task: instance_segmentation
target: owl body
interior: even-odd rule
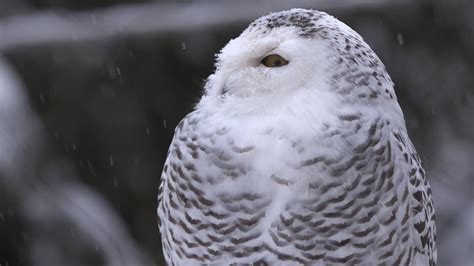
[[[177,127],[163,171],[159,197],[158,216],[166,262],[171,265],[213,264],[218,265],[243,264],[272,265],[385,264],[433,265],[436,260],[434,214],[429,187],[418,157],[407,135],[402,113],[396,101],[392,83],[381,62],[359,35],[342,23],[323,12],[294,9],[260,18],[222,50],[218,60],[216,73],[210,76],[202,99],[194,111],[186,116]],[[261,66],[261,58],[269,54],[277,54],[288,60],[289,64],[279,67]]]

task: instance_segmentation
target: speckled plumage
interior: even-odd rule
[[[293,9],[259,18],[222,50],[217,60],[215,73],[209,77],[203,97],[194,111],[186,116],[177,127],[162,174],[159,194],[158,217],[166,262],[170,265],[214,264],[218,265],[243,264],[270,265],[286,264],[325,265],[331,264],[390,265],[435,265],[436,259],[435,226],[431,192],[419,159],[406,131],[403,115],[397,102],[392,82],[380,60],[356,32],[326,13],[311,10]],[[267,54],[279,54],[289,61],[289,65],[269,69],[259,62]]]

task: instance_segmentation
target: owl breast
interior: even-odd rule
[[[333,263],[344,263],[368,261],[379,261],[394,256],[383,251],[387,250],[397,254],[396,238],[403,228],[391,229],[398,214],[401,218],[404,211],[397,199],[403,197],[404,191],[399,188],[403,178],[389,179],[395,172],[390,143],[382,128],[387,125],[379,119],[363,119],[359,117],[340,117],[339,126],[322,125],[317,130],[311,125],[292,125],[296,119],[273,121],[266,124],[264,120],[226,121],[226,126],[206,121],[198,111],[186,117],[178,126],[163,173],[162,197],[159,208],[159,213],[165,253],[169,261],[187,263],[252,263],[256,262],[275,263],[288,262],[305,264],[310,262]],[[299,128],[298,133],[290,128]]]

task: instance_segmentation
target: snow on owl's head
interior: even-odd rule
[[[216,72],[209,77],[204,98],[211,97],[222,102],[249,101],[253,99],[272,99],[279,104],[297,94],[311,93],[323,95],[337,104],[347,102],[368,104],[372,106],[388,105],[399,109],[393,89],[393,84],[381,61],[359,34],[340,21],[324,12],[302,9],[291,9],[291,10],[273,13],[255,20],[240,36],[230,41],[217,56]]]

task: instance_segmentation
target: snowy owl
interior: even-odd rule
[[[177,126],[163,170],[158,199],[158,223],[161,233],[164,256],[168,265],[247,265],[326,265],[330,264],[393,265],[432,265],[436,264],[435,222],[431,191],[419,158],[408,136],[402,112],[397,102],[392,81],[381,61],[359,34],[335,18],[323,12],[301,9],[291,9],[262,17],[253,22],[240,36],[230,41],[218,54],[215,73],[209,76],[203,96],[193,112],[187,115]]]

